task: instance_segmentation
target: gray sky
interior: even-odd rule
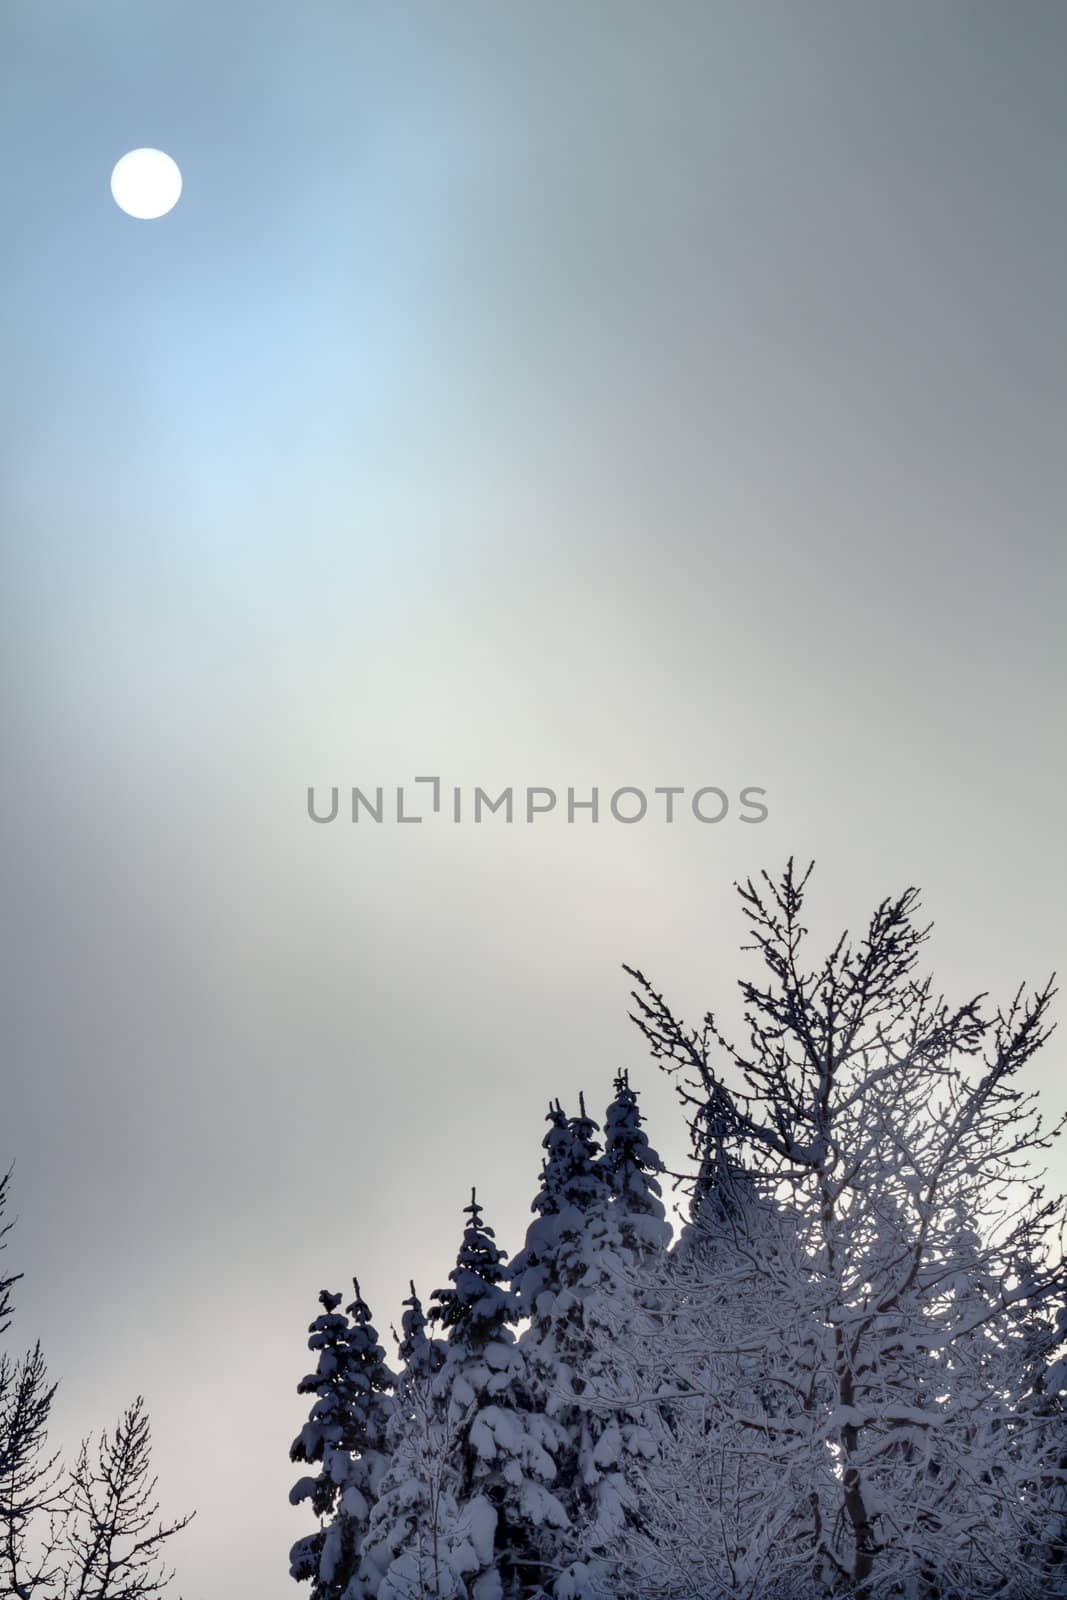
[[[859,921],[880,895],[917,881],[937,926],[930,959],[949,991],[1009,990],[1062,964],[1064,603],[1067,10],[1060,4],[764,3],[316,4],[7,0],[0,23],[3,413],[0,430],[4,1131],[0,1160],[15,1155],[20,1341],[42,1335],[62,1387],[57,1429],[70,1442],[143,1389],[153,1414],[164,1503],[201,1512],[176,1553],[185,1600],[238,1591],[285,1600],[287,1547],[307,1526],[286,1504],[305,1334],[319,1288],[359,1275],[384,1332],[413,1273],[426,1294],[445,1279],[472,1180],[505,1246],[517,1249],[535,1188],[546,1097],[606,1099],[617,1066],[632,1067],[661,1150],[681,1159],[680,1121],[627,1021],[622,959],[643,966],[689,1014],[730,996],[741,929],[729,888],[737,875],[814,854],[824,925]],[[768,822],[678,823],[314,827],[304,814],[306,785],[394,785],[422,772],[461,785],[766,787]],[[145,143],[169,150],[185,173],[180,206],[154,224],[123,217],[107,190],[114,160]],[[1054,1047],[1040,1069],[1052,1112],[1065,1101]]]

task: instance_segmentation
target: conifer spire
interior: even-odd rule
[[[558,1213],[563,1203],[563,1184],[568,1167],[571,1136],[567,1118],[558,1099],[550,1102],[546,1120],[551,1124],[542,1141],[542,1147],[545,1152],[541,1172],[541,1188],[530,1209],[543,1216]]]
[[[450,1341],[461,1340],[472,1347],[490,1342],[508,1325],[519,1319],[514,1297],[502,1286],[507,1278],[506,1253],[497,1246],[493,1229],[484,1223],[476,1189],[472,1187],[470,1204],[463,1209],[467,1219],[456,1265],[449,1275],[453,1287],[435,1290],[429,1317],[449,1330]]]
[[[409,1280],[409,1297],[404,1300],[401,1321],[401,1335],[398,1341],[398,1355],[401,1362],[413,1371],[425,1369],[426,1357],[431,1344],[427,1331],[427,1321],[421,1300],[418,1295],[414,1281]]]
[[[310,1324],[308,1346],[318,1357],[316,1370],[300,1381],[298,1393],[316,1395],[308,1420],[291,1446],[290,1459],[319,1465],[319,1473],[299,1479],[289,1494],[293,1505],[308,1501],[318,1519],[332,1518],[329,1525],[298,1541],[290,1551],[290,1573],[296,1580],[312,1580],[312,1600],[337,1600],[356,1569],[359,1548],[385,1461],[386,1440],[394,1380],[356,1279],[352,1279],[356,1296],[344,1313],[338,1311],[342,1295],[323,1289],[318,1297],[324,1311]]]
[[[628,1073],[620,1070],[614,1081],[615,1097],[608,1109],[605,1120],[605,1149],[600,1161],[600,1171],[613,1197],[629,1212],[650,1215],[662,1220],[665,1214],[661,1198],[661,1187],[655,1174],[664,1169],[659,1156],[650,1145],[644,1130],[636,1092],[630,1087]]]

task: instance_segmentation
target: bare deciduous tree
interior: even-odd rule
[[[151,1461],[150,1423],[140,1396],[125,1412],[113,1433],[83,1442],[71,1469],[61,1470],[58,1454],[48,1452],[48,1428],[57,1385],[50,1382],[39,1342],[18,1361],[0,1355],[0,1600],[157,1600],[173,1577],[162,1562],[165,1543],[189,1523],[187,1516],[166,1524],[159,1519]],[[19,1276],[0,1276],[0,1333],[11,1325],[11,1289]],[[9,1174],[0,1181],[0,1216],[7,1196]],[[0,1229],[0,1249],[5,1246],[9,1223]]]
[[[102,1433],[96,1445],[83,1442],[64,1491],[60,1543],[65,1560],[59,1594],[63,1600],[150,1600],[161,1593],[173,1575],[163,1565],[165,1543],[189,1523],[190,1515],[165,1524],[159,1517],[155,1496],[156,1480],[151,1471],[150,1423],[141,1396],[122,1415],[113,1434]]]

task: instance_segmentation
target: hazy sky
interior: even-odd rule
[[[681,1160],[680,1120],[627,1021],[622,959],[643,966],[689,1014],[730,996],[741,929],[729,888],[737,875],[813,854],[825,926],[859,921],[880,895],[917,881],[938,924],[930,959],[949,990],[1006,992],[1063,964],[1064,426],[1067,419],[1067,7],[1049,3],[473,3],[6,0],[0,19],[2,759],[4,1097],[1,1160],[15,1156],[20,1342],[42,1335],[62,1390],[57,1433],[70,1443],[143,1389],[153,1415],[165,1507],[201,1512],[175,1554],[185,1600],[236,1593],[286,1600],[286,1551],[308,1522],[285,1504],[314,1297],[358,1274],[385,1333],[413,1272],[425,1294],[445,1280],[473,1180],[505,1246],[518,1249],[534,1192],[547,1096],[604,1104],[617,1066],[630,1065],[664,1153]],[[764,786],[766,823],[678,824],[311,825],[305,786],[398,784],[419,773],[464,786]],[[107,188],[115,159],[139,144],[169,150],[185,173],[181,204],[158,223],[122,216]],[[1040,1068],[1051,1112],[1065,1101],[1055,1045]]]

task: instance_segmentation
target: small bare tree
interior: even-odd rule
[[[39,1342],[18,1361],[0,1355],[0,1600],[157,1600],[172,1579],[162,1560],[165,1543],[189,1523],[189,1515],[166,1524],[159,1519],[152,1474],[149,1420],[140,1396],[126,1411],[112,1434],[83,1442],[72,1468],[62,1470],[58,1454],[48,1452],[48,1429],[57,1385],[50,1382]],[[11,1325],[11,1289],[19,1276],[0,1276],[0,1333]],[[0,1181],[0,1216],[7,1196],[9,1174]],[[5,1247],[9,1224],[0,1228],[0,1249]]]
[[[47,1429],[56,1386],[49,1383],[39,1343],[17,1362],[0,1355],[0,1536],[3,1542],[3,1564],[0,1570],[0,1596],[16,1596],[20,1600],[48,1592],[58,1576],[53,1533],[60,1510],[57,1457],[47,1453]],[[42,1538],[34,1537],[43,1526],[49,1530]]]
[[[11,1291],[14,1285],[20,1279],[21,1274],[7,1275],[0,1271],[0,1334],[5,1333],[10,1326],[12,1310]],[[0,1179],[0,1219],[4,1215],[11,1175],[10,1168]],[[13,1225],[9,1222],[0,1226],[0,1250],[5,1249],[7,1237]]]
[[[113,1434],[102,1433],[96,1446],[83,1442],[63,1493],[60,1544],[64,1559],[58,1594],[62,1600],[154,1600],[174,1576],[164,1565],[163,1552],[166,1542],[192,1520],[189,1515],[166,1524],[160,1520],[155,1496],[156,1480],[151,1471],[151,1446],[149,1420],[141,1396],[122,1415]]]

